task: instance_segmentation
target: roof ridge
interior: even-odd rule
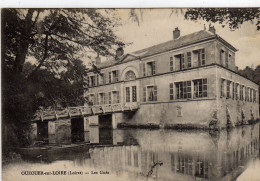
[[[166,43],[173,42],[177,40],[181,40],[179,39],[184,38],[193,34],[201,32],[205,32],[211,35],[216,36],[216,35],[206,30],[202,30],[195,32],[184,35],[179,37],[179,38],[171,40],[166,41],[158,44],[147,47],[140,50],[138,50],[130,53],[139,54],[135,52],[140,52],[140,53],[148,49],[161,45]]]

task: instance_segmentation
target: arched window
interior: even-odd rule
[[[135,73],[131,70],[130,70],[126,72],[125,77],[126,82],[127,81],[136,79],[136,77]]]

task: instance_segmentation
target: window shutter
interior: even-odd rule
[[[98,87],[99,83],[99,74],[97,74],[96,77],[96,84]]]
[[[90,77],[88,75],[87,80],[87,86],[90,87]]]
[[[143,87],[143,102],[146,102],[146,87]]]
[[[109,92],[108,95],[109,99],[108,97],[109,101],[108,104],[109,104],[113,103],[111,101],[111,92]]]
[[[106,84],[106,75],[107,74],[103,73],[103,84]]]
[[[175,63],[176,65],[175,65],[176,70],[180,70],[180,60],[178,60],[178,58],[175,59],[175,57],[174,57]],[[177,59],[177,60],[176,59]]]
[[[96,105],[99,105],[99,94],[97,94],[96,99]]]
[[[170,100],[173,100],[173,83],[170,83]]]
[[[225,65],[228,69],[228,52],[225,52]]]
[[[153,72],[152,73],[153,75],[157,73],[157,61],[154,61],[153,64]]]
[[[118,90],[117,95],[117,103],[120,103],[120,95]]]
[[[146,76],[146,72],[145,63],[142,64],[143,68],[143,76]]]
[[[109,72],[109,83],[111,83],[112,77],[111,76],[112,72]]]
[[[173,57],[170,57],[170,71],[173,71]]]
[[[120,81],[119,80],[119,70],[117,70],[116,73],[116,82]]]
[[[154,101],[157,101],[157,86],[154,86]]]

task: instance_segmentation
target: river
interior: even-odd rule
[[[88,181],[117,180],[154,180],[159,181],[163,180],[180,181],[207,180],[218,181],[223,180],[227,181],[231,180],[244,181],[260,180],[259,133],[259,122],[258,124],[243,126],[218,132],[201,130],[182,130],[160,129],[156,130],[140,129],[121,129],[113,130],[94,127],[90,128],[90,141],[96,145],[91,148],[81,149],[64,153],[60,153],[40,155],[36,158],[25,156],[19,161],[9,163],[2,166],[2,176],[4,181],[25,180],[47,181],[56,180],[84,180]],[[44,174],[37,176],[31,175],[37,173]]]

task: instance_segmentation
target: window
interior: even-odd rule
[[[173,86],[173,83],[170,83],[170,100],[174,100],[174,93],[173,88],[174,90]]]
[[[94,105],[95,103],[95,95],[94,94],[90,94],[89,97],[89,105]]]
[[[205,60],[206,62],[205,58],[206,60],[205,53],[205,49],[199,49],[194,51],[193,52],[193,57],[195,65],[193,66],[201,66],[205,65]]]
[[[136,102],[137,101],[136,94],[136,86],[132,86],[132,102]]]
[[[147,89],[148,97],[148,101],[157,101],[157,86],[148,86]]]
[[[221,87],[220,90],[221,88],[221,97],[225,97],[224,88],[225,79],[221,79],[221,85],[220,83]]]
[[[113,82],[118,82],[119,78],[118,80],[118,70],[114,70],[116,71],[112,71],[113,79],[112,78]]]
[[[89,87],[95,86],[96,81],[95,80],[95,76],[90,76],[89,79]]]
[[[182,99],[191,98],[191,81],[187,81],[183,82],[180,82],[176,83],[177,97],[176,95],[177,99]]]
[[[187,52],[187,68],[190,68],[191,66],[191,52]]]
[[[115,91],[111,92],[113,93],[113,104],[120,103],[119,92],[120,91]]]
[[[227,87],[226,91],[227,91],[226,97],[228,100],[231,96],[230,95],[230,87],[231,81],[227,81]]]
[[[181,70],[185,68],[184,54],[179,54],[174,56],[176,62],[179,64],[178,69]]]
[[[193,80],[194,86],[194,98],[203,97],[207,97],[207,79],[196,79],[198,80]]]
[[[126,82],[127,81],[131,80],[135,80],[136,78],[136,77],[135,73],[131,70],[130,70],[126,72],[125,77]]]
[[[97,85],[101,85],[105,84],[105,75],[103,74],[101,75],[97,75]]]
[[[176,87],[176,92],[177,90],[176,96],[177,94],[176,98],[179,99],[183,99],[183,93],[184,95],[183,90],[183,82],[177,82],[179,83],[175,83]]]
[[[173,57],[170,57],[170,71],[171,71],[175,70],[173,68]]]
[[[130,102],[130,87],[126,87],[126,102]]]
[[[155,61],[151,62],[148,62],[147,65],[147,73],[148,77],[149,75],[153,75],[156,74],[156,67],[155,63],[156,65]]]
[[[119,77],[119,71],[118,70],[114,70],[114,71],[109,72],[109,83],[119,82],[117,81],[119,81],[118,75]]]
[[[101,105],[105,103],[105,94],[103,93],[99,93],[99,100],[98,104]]]

